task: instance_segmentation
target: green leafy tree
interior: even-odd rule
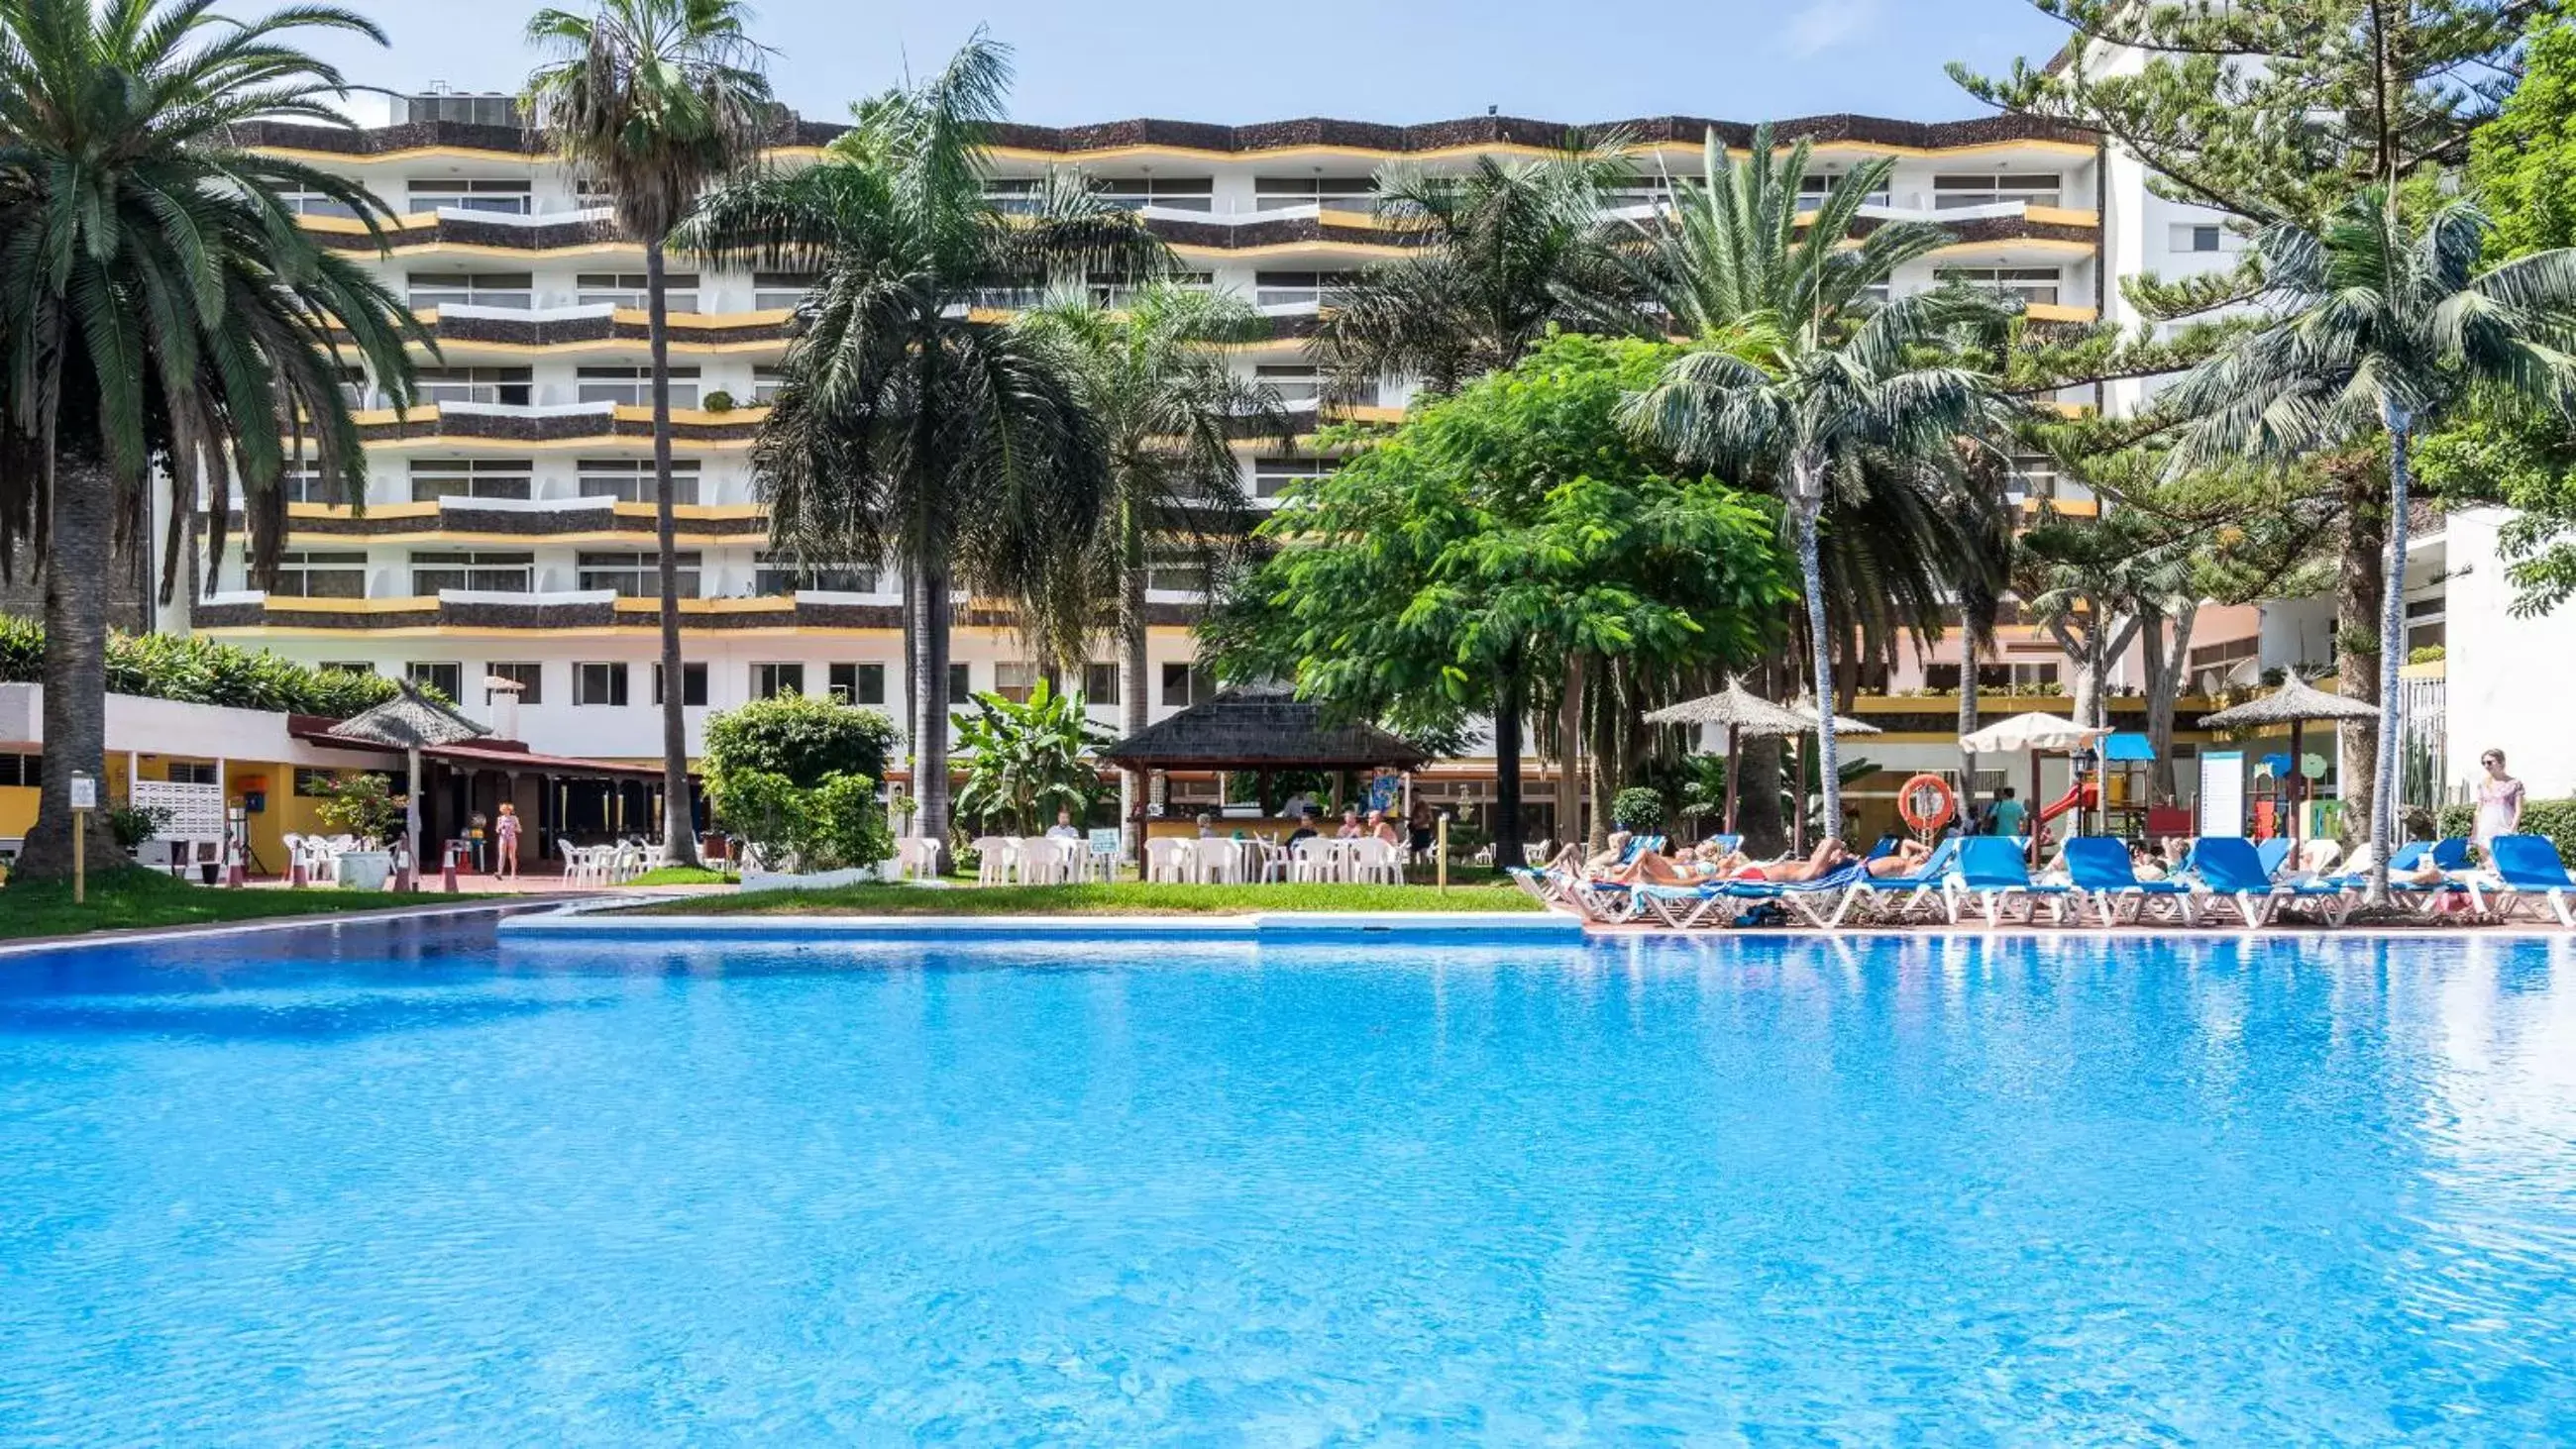
[[[321,822],[335,832],[352,835],[371,846],[393,840],[400,834],[406,818],[407,797],[395,791],[389,777],[381,772],[348,772],[318,782],[319,802],[315,810]]]
[[[679,680],[682,668],[669,386],[666,246],[675,227],[703,190],[741,168],[774,127],[777,112],[760,66],[762,51],[745,33],[746,7],[733,0],[602,0],[590,16],[549,7],[530,18],[526,36],[552,58],[527,81],[526,100],[533,123],[578,171],[604,185],[623,233],[642,244],[647,292],[662,677]],[[690,799],[683,692],[673,689],[662,700],[665,798],[674,803]],[[682,804],[675,804],[661,849],[665,864],[696,865],[696,839]]]
[[[1324,317],[1312,345],[1345,395],[1356,395],[1389,374],[1415,377],[1433,392],[1450,392],[1478,375],[1510,366],[1543,341],[1551,327],[1597,324],[1611,299],[1633,296],[1619,256],[1619,235],[1600,221],[1606,198],[1636,176],[1619,135],[1591,138],[1573,132],[1559,150],[1527,161],[1480,157],[1464,175],[1435,175],[1407,165],[1387,166],[1377,177],[1378,208],[1418,249],[1402,259],[1366,268],[1349,280]],[[1635,331],[1638,316],[1632,310],[1612,330]]]
[[[984,194],[987,137],[1002,115],[1010,72],[1007,49],[978,35],[939,73],[914,89],[889,92],[855,107],[855,124],[811,167],[737,181],[704,199],[678,243],[720,263],[816,275],[782,366],[782,383],[752,450],[776,546],[791,559],[820,566],[891,558],[906,570],[915,833],[940,842],[948,836],[951,595],[957,585],[1016,603],[1027,619],[1047,615],[1068,541],[1094,538],[1111,495],[1108,449],[1060,347],[1037,330],[975,310],[976,303],[1095,273],[1142,279],[1168,270],[1168,255],[1137,216],[1111,207],[1072,175],[1053,176],[1020,214],[1005,214]]]
[[[2176,471],[2245,459],[2290,462],[2366,440],[2385,446],[2389,456],[2388,528],[2377,644],[2381,702],[2369,828],[2376,855],[2369,898],[2383,904],[2397,802],[2395,701],[2402,658],[2405,545],[2412,445],[2480,388],[2567,404],[2576,394],[2576,251],[2534,253],[2479,273],[2490,223],[2472,204],[2451,201],[2419,221],[2407,215],[2394,194],[2372,187],[2351,199],[2321,231],[2283,222],[2265,229],[2258,242],[2269,319],[2172,388],[2173,406],[2194,421],[2181,435],[2171,465]]]
[[[1147,575],[1154,558],[1185,557],[1210,577],[1240,556],[1253,520],[1234,443],[1247,434],[1291,447],[1295,431],[1275,389],[1236,378],[1220,348],[1266,335],[1266,322],[1238,298],[1160,283],[1147,285],[1112,310],[1083,299],[1059,300],[1030,314],[1027,326],[1058,346],[1106,449],[1111,494],[1086,547],[1063,549],[1053,589],[1060,602],[1041,616],[1062,639],[1040,651],[1072,668],[1087,659],[1101,597],[1113,598],[1124,732],[1132,736],[1147,727],[1149,705]],[[1131,853],[1140,846],[1140,775],[1124,771],[1122,807]]]
[[[1673,350],[1648,342],[1560,334],[1518,364],[1422,406],[1395,432],[1364,447],[1332,474],[1292,493],[1261,532],[1278,551],[1232,587],[1204,633],[1210,655],[1230,677],[1292,679],[1301,694],[1411,734],[1452,729],[1471,714],[1490,718],[1498,773],[1497,860],[1519,861],[1521,735],[1536,683],[1555,676],[1572,652],[1705,672],[1739,665],[1765,647],[1789,586],[1772,541],[1776,525],[1767,502],[1709,477],[1681,474],[1617,423],[1622,399],[1651,383]]]
[[[976,713],[959,720],[958,746],[967,756],[966,780],[956,803],[961,817],[983,826],[1031,836],[1053,824],[1056,811],[1066,811],[1079,821],[1088,811],[1100,784],[1092,754],[1110,737],[1089,723],[1081,695],[1057,692],[1042,679],[1026,701],[1016,702],[995,693],[974,696]]]
[[[717,712],[706,721],[706,763],[710,776],[747,771],[780,775],[798,788],[812,789],[834,773],[883,779],[896,732],[893,722],[879,711],[850,707],[831,700],[787,693]]]
[[[721,820],[770,868],[812,872],[871,867],[893,855],[892,840],[873,778],[849,773],[832,772],[811,786],[800,785],[782,774],[756,769],[737,769],[710,777],[710,793]]]
[[[281,476],[292,434],[344,497],[363,496],[364,453],[341,388],[346,365],[362,362],[398,402],[411,396],[406,342],[426,339],[400,302],[353,260],[321,249],[278,198],[290,189],[330,196],[374,228],[386,213],[361,187],[288,158],[245,150],[232,140],[236,123],[275,116],[346,127],[328,102],[345,88],[339,72],[295,47],[300,39],[346,32],[383,42],[374,25],[344,10],[306,5],[241,22],[197,0],[0,0],[0,488],[0,549],[29,543],[43,560],[46,651],[42,796],[17,870],[31,879],[70,873],[70,777],[102,774],[110,538],[157,477],[173,491],[161,586],[165,600],[178,577],[202,496],[218,552],[236,489],[248,524],[251,578],[271,578],[286,528]]]

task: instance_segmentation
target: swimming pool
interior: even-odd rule
[[[0,1442],[1528,1443],[1687,1440],[2565,1442],[2576,1424],[2576,953],[2566,942],[2008,938],[1624,940],[1577,948],[1024,943],[822,948],[499,945],[475,929],[339,926],[198,945],[157,964],[129,949],[0,961]]]

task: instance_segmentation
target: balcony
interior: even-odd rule
[[[642,356],[649,343],[649,319],[642,308],[606,304],[506,307],[466,304],[415,307],[415,313],[443,349],[463,343],[469,351],[480,345],[499,351],[577,348]],[[674,353],[750,353],[773,356],[784,351],[791,313],[784,309],[762,309],[745,312],[672,313],[668,318],[668,342]]]
[[[520,405],[461,402],[419,405],[401,416],[389,409],[366,409],[354,415],[364,442],[380,444],[440,440],[544,446],[572,446],[627,442],[650,445],[652,424],[650,407],[611,402]],[[674,438],[698,448],[746,448],[768,410],[757,406],[721,412],[674,409],[671,418]]]

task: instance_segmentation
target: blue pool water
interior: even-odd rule
[[[1266,949],[1173,943],[685,949],[494,945],[487,934],[347,926],[175,950],[0,960],[0,1443],[1252,1443],[2532,1443],[2576,1440],[2576,956],[2567,942],[1626,941],[1583,948]]]

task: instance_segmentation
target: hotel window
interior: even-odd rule
[[[708,669],[706,664],[684,662],[682,666],[682,703],[684,707],[702,707],[708,703]],[[664,702],[664,677],[662,665],[657,662],[653,667],[652,703],[657,707]]]
[[[771,272],[755,272],[753,278],[753,305],[756,310],[790,310],[798,307],[818,280],[814,274]]]
[[[1255,274],[1255,306],[1262,309],[1295,307],[1312,309],[1340,306],[1347,273],[1335,271],[1260,271]]]
[[[657,555],[649,552],[583,552],[577,554],[577,586],[584,591],[611,591],[623,598],[658,598],[660,593]],[[685,599],[699,596],[702,555],[695,550],[676,553],[678,594]]]
[[[1607,190],[1601,195],[1600,204],[1603,210],[1616,212],[1651,207],[1659,210],[1670,209],[1674,200],[1674,193],[1669,186],[1659,181],[1641,180]]]
[[[510,593],[527,593],[533,591],[533,554],[528,552],[433,552],[415,551],[409,556],[413,594],[432,595],[445,590]]]
[[[1255,176],[1255,211],[1268,212],[1307,206],[1321,206],[1343,210],[1369,210],[1374,204],[1376,192],[1373,177],[1366,175],[1336,176]]]
[[[2059,494],[2060,474],[2056,459],[2046,454],[2016,454],[2011,458],[2009,466],[2009,491],[2025,498],[2054,498]]]
[[[755,367],[752,400],[755,406],[768,406],[773,402],[785,382],[783,370],[775,367]]]
[[[525,459],[420,459],[409,464],[410,495],[413,501],[433,501],[448,498],[526,500],[532,495],[533,462]]]
[[[964,703],[973,694],[971,668],[968,662],[953,662],[950,666],[949,698],[952,703]]]
[[[2055,174],[1935,175],[1934,204],[1936,210],[1949,210],[2013,202],[2050,207],[2059,206],[2063,180]]]
[[[1027,661],[998,661],[995,666],[995,694],[1015,702],[1027,702],[1041,676],[1041,672],[1037,664]]]
[[[1032,214],[1036,209],[1044,188],[1044,180],[1037,178],[1014,178],[988,177],[982,182],[986,203],[998,212],[1014,215]]]
[[[408,304],[415,309],[435,307],[470,306],[525,310],[534,307],[533,275],[529,273],[414,273],[407,276]]]
[[[335,505],[346,503],[345,483],[324,474],[318,462],[287,462],[282,468],[277,487],[287,503]]]
[[[2444,646],[2446,642],[2446,595],[2408,601],[2405,605],[2406,647],[2410,651],[2421,648]]]
[[[653,462],[648,458],[584,460],[577,462],[578,495],[585,498],[608,498],[627,503],[648,503],[656,501],[656,481]],[[701,460],[674,458],[672,465],[674,503],[693,506],[701,501]]]
[[[621,662],[584,662],[575,664],[573,704],[577,706],[625,706],[629,700],[629,666]]]
[[[2177,253],[2201,253],[2210,254],[2242,251],[2245,239],[2241,235],[2218,223],[2178,223],[2172,225],[2170,231],[2170,250]]]
[[[440,90],[396,97],[396,122],[441,122],[522,129],[526,118],[513,95],[488,93],[474,94]]]
[[[338,780],[337,772],[327,769],[308,767],[294,767],[291,789],[294,795],[301,798],[328,798]]]
[[[520,686],[516,697],[521,704],[534,705],[542,702],[542,666],[536,662],[498,662],[486,664],[486,677],[507,680]],[[491,703],[499,692],[488,687],[484,691],[487,704]]]
[[[1149,206],[1161,209],[1206,212],[1213,212],[1213,181],[1212,177],[1180,178],[1092,178],[1092,190],[1110,204],[1125,209],[1141,209]]]
[[[1836,175],[1826,174],[1813,174],[1802,177],[1799,188],[1798,202],[1800,211],[1813,210],[1842,178]],[[1882,179],[1880,186],[1866,196],[1865,205],[1885,207],[1891,203],[1887,180]]]
[[[1312,402],[1321,396],[1324,381],[1321,369],[1309,364],[1261,364],[1254,368],[1256,387],[1268,387],[1282,403]]]
[[[460,368],[420,368],[416,373],[419,402],[435,404],[470,404],[526,406],[533,402],[533,369],[523,367],[468,367]]]
[[[1103,307],[1121,307],[1134,299],[1142,284],[1116,273],[1096,271],[1089,274],[1086,285],[1093,305]],[[1206,291],[1213,287],[1212,272],[1194,271],[1169,273],[1155,279],[1165,285],[1189,290]]]
[[[1084,697],[1089,705],[1114,706],[1120,703],[1120,668],[1116,662],[1093,661],[1086,664],[1084,676]]]
[[[2248,636],[2243,638],[2190,648],[2187,655],[2187,669],[2195,672],[2255,657],[2259,651],[2259,636]]]
[[[1214,696],[1217,686],[1213,674],[1205,668],[1194,664],[1166,663],[1161,668],[1161,703],[1168,707],[1184,707],[1204,702]]]
[[[576,304],[581,305],[607,305],[642,310],[649,306],[648,278],[643,273],[578,273],[576,277]],[[698,311],[700,278],[698,273],[667,273],[665,279],[665,307],[669,313],[694,313]]]
[[[532,182],[523,178],[463,179],[412,179],[407,186],[407,211],[418,213],[446,208],[525,216],[533,211]]]
[[[452,703],[462,699],[462,664],[456,662],[414,661],[406,664],[406,678],[414,685],[433,692]]]
[[[172,761],[166,765],[166,779],[172,783],[202,785],[215,785],[219,783],[217,766],[214,762]]]
[[[1199,561],[1185,557],[1169,556],[1148,559],[1145,584],[1149,591],[1186,593],[1203,595],[1208,591],[1209,577],[1208,569]]]
[[[276,193],[279,201],[289,212],[301,216],[323,216],[356,219],[356,210],[344,202],[325,193],[299,188],[290,188]]]
[[[768,699],[783,695],[802,695],[804,691],[804,667],[802,663],[756,663],[751,666],[751,694],[754,699]]]
[[[2057,268],[1940,268],[1935,271],[1935,284],[1955,284],[2009,294],[2028,304],[2052,305],[2058,302],[2063,276]]]
[[[649,406],[652,400],[652,370],[648,367],[582,367],[577,370],[577,401],[584,403],[608,402],[633,406]],[[699,367],[675,367],[670,369],[670,406],[676,409],[693,409],[699,405]]]
[[[365,552],[290,550],[281,554],[276,581],[266,592],[285,597],[354,599],[365,597]]]
[[[886,701],[886,666],[882,663],[833,663],[828,666],[828,697],[843,704],[882,706]]]
[[[879,590],[877,570],[857,565],[801,563],[764,550],[755,555],[755,596],[774,596],[806,592],[874,594]]]
[[[1259,499],[1275,499],[1285,496],[1294,488],[1328,478],[1338,467],[1338,459],[1314,457],[1272,457],[1256,457],[1254,464],[1254,494]]]

